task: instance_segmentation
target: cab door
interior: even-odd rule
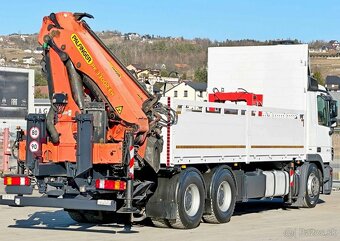
[[[317,114],[316,137],[316,148],[317,154],[319,154],[324,162],[328,162],[331,161],[332,157],[332,142],[331,134],[330,106],[330,101],[329,96],[322,93],[321,93],[317,95]]]

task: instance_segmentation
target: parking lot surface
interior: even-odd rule
[[[234,215],[229,223],[223,224],[210,224],[202,223],[198,228],[190,230],[181,230],[157,228],[147,225],[134,225],[131,233],[122,233],[123,226],[115,224],[97,225],[76,223],[61,209],[57,209],[33,207],[16,207],[0,206],[0,240],[12,241],[32,240],[36,241],[41,240],[68,240],[66,241],[87,240],[103,241],[110,240],[130,240],[128,241],[141,240],[186,240],[190,241],[205,240],[299,240],[340,240],[340,191],[335,191],[329,196],[321,195],[319,204],[313,209],[296,209],[283,207],[281,200],[279,199],[260,201],[254,201],[237,205]],[[0,193],[5,193],[2,184],[0,188]]]

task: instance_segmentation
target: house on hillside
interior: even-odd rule
[[[19,61],[19,59],[17,58],[13,58],[12,57],[11,62],[16,63],[20,62]]]
[[[325,82],[325,86],[328,90],[333,91],[339,91],[340,89],[340,77],[338,76],[327,76]]]
[[[160,75],[160,70],[158,69],[154,69],[146,68],[142,65],[138,64],[131,64],[126,67],[130,72],[136,74],[137,78],[140,80],[154,79],[158,80],[158,79]]]
[[[137,73],[141,71],[146,69],[143,65],[139,64],[131,64],[126,67],[126,68],[131,71],[135,71],[133,72]]]
[[[186,69],[190,66],[187,64],[181,63],[177,63],[175,64],[174,64],[177,69]]]
[[[150,69],[150,74],[156,77],[159,77],[161,72],[161,70],[159,69]]]
[[[178,99],[196,101],[207,101],[207,83],[200,83],[189,81],[183,81],[165,92],[165,96],[177,98]]]
[[[340,45],[339,41],[335,40],[331,40],[329,43],[331,48],[336,50],[340,50]]]
[[[27,56],[29,57],[23,57],[23,64],[35,64],[35,58],[31,56]]]
[[[157,69],[162,70],[166,70],[167,68],[167,66],[163,63],[156,63],[155,65],[154,63],[154,68]]]
[[[137,33],[128,33],[124,34],[124,39],[127,40],[131,40],[140,39],[141,36]]]
[[[180,81],[179,77],[161,77],[159,80],[159,82],[163,83],[163,82],[168,84],[172,84],[176,85],[180,83]]]
[[[0,58],[0,66],[4,66],[6,62],[6,59],[4,58]]]
[[[149,79],[150,71],[149,69],[143,69],[145,70],[138,71],[137,74],[138,79],[141,80],[145,81],[145,80]]]
[[[43,48],[39,46],[40,47],[38,47],[32,52],[35,54],[42,54],[43,52]]]

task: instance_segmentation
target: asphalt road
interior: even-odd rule
[[[0,240],[12,241],[35,240],[51,241],[62,240],[68,241],[85,240],[105,241],[108,240],[127,240],[131,241],[152,240],[195,240],[284,240],[340,240],[340,191],[335,191],[329,196],[322,195],[319,203],[315,209],[286,209],[282,206],[282,202],[278,199],[263,201],[255,201],[237,205],[234,215],[229,223],[220,225],[202,223],[198,228],[191,230],[180,230],[157,228],[150,226],[145,226],[139,225],[133,226],[132,233],[122,233],[123,226],[114,224],[102,225],[78,224],[69,217],[67,213],[60,209],[28,207],[16,207],[0,206]],[[0,188],[0,193],[4,193],[2,184]]]

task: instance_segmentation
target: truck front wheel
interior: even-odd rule
[[[309,208],[314,208],[316,205],[318,201],[320,193],[321,185],[321,181],[320,172],[316,164],[307,162],[297,168],[299,184],[299,191],[297,199],[293,202],[292,206],[296,207]]]
[[[305,186],[306,184],[306,190],[304,198],[304,207],[312,208],[315,207],[318,201],[320,192],[320,175],[317,167],[315,164],[311,163],[308,168],[306,181]]]

